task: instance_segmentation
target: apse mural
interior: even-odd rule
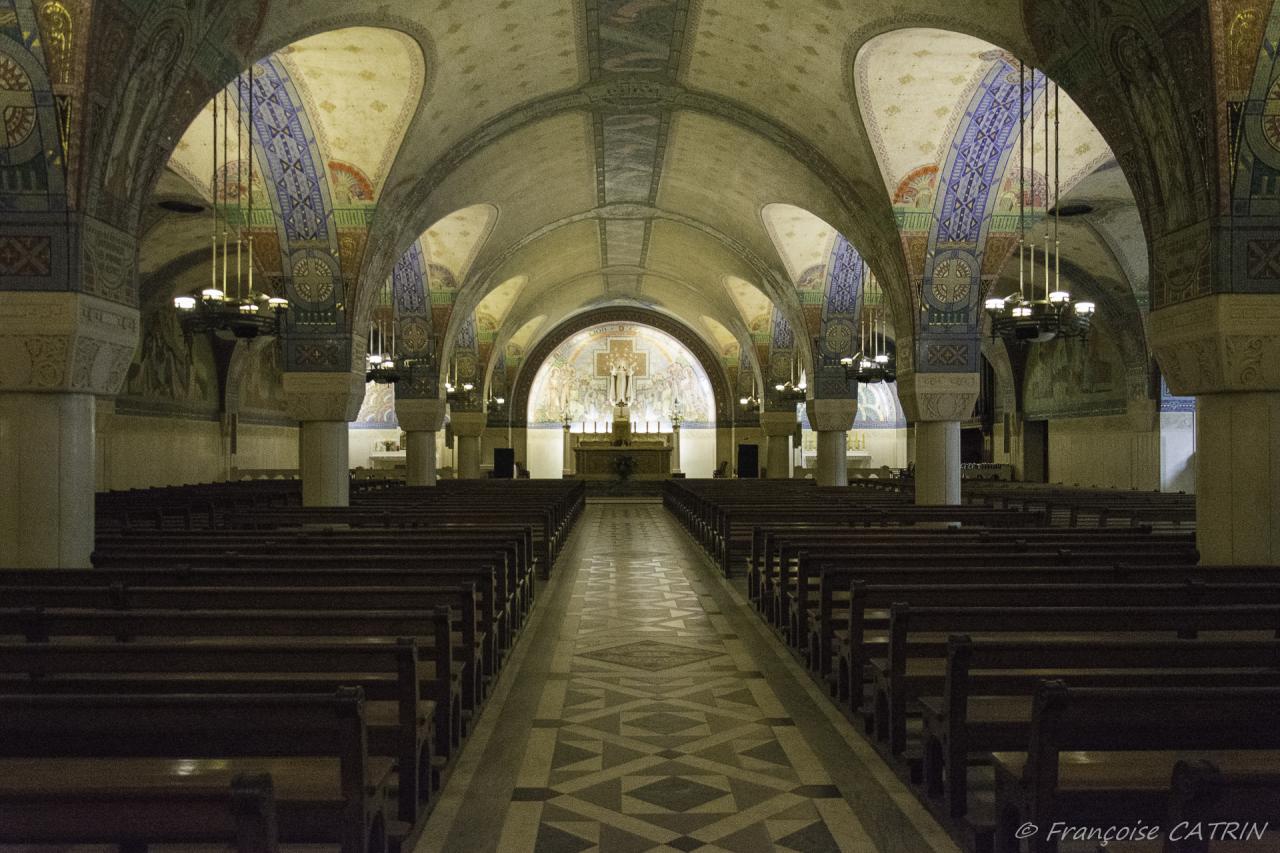
[[[613,406],[609,397],[612,364],[622,358],[634,367],[635,384],[631,412],[634,422],[660,424],[664,430],[670,428],[671,415],[678,405],[685,429],[714,427],[714,406],[710,382],[701,364],[681,343],[661,331],[629,323],[610,323],[592,327],[567,340],[541,365],[531,388],[529,421],[530,427],[561,427],[566,413],[573,423],[603,423],[612,419]]]
[[[398,427],[395,409],[395,386],[390,384],[380,384],[369,382],[366,386],[365,396],[355,422],[350,425],[354,429],[394,429]]]

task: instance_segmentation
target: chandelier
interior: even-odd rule
[[[861,384],[896,381],[896,368],[891,354],[887,336],[887,316],[883,290],[865,262],[863,268],[863,281],[860,295],[861,305],[859,313],[859,351],[855,356],[842,358],[839,363],[844,367],[847,380],[855,380]]]
[[[445,380],[446,400],[451,404],[459,406],[470,406],[473,402],[473,393],[476,387],[471,381],[458,382],[458,369],[457,360],[454,359],[452,367],[452,377]]]
[[[739,404],[745,413],[758,413],[761,408],[761,402],[756,388],[754,375],[753,374],[751,394],[739,398]]]
[[[391,295],[390,281],[388,281],[378,293],[376,302],[372,309],[372,320],[370,325],[366,361],[366,381],[381,384],[393,384],[405,378],[396,355],[396,321],[395,308]]]
[[[212,197],[211,264],[209,285],[198,295],[181,295],[174,298],[174,306],[179,312],[181,325],[185,334],[210,333],[227,340],[246,339],[277,335],[284,331],[289,304],[286,298],[254,291],[254,252],[252,231],[246,237],[244,225],[252,222],[254,182],[253,142],[255,105],[252,68],[245,86],[243,74],[236,82],[234,133],[236,137],[235,235],[233,240],[228,217],[231,193],[228,137],[232,130],[229,86],[222,91],[221,162],[219,158],[219,112],[217,95],[213,101],[212,159],[213,165],[211,188]],[[242,163],[243,104],[242,93],[246,87],[248,91],[248,208],[244,207],[239,171]],[[231,277],[231,247],[234,242],[234,281]],[[219,191],[222,205],[221,216],[219,210]]]
[[[807,381],[803,371],[799,372],[799,376],[797,380],[797,364],[794,352],[791,359],[791,376],[788,381],[775,384],[774,390],[779,401],[785,403],[803,402],[807,396]]]
[[[993,339],[998,335],[1011,342],[1042,343],[1058,338],[1087,336],[1096,307],[1091,301],[1076,301],[1062,285],[1060,272],[1061,256],[1059,234],[1060,214],[1060,91],[1058,85],[1046,78],[1046,114],[1044,122],[1044,139],[1045,209],[1042,263],[1044,269],[1043,288],[1037,281],[1036,268],[1037,242],[1034,235],[1028,238],[1026,225],[1027,173],[1024,163],[1028,150],[1025,130],[1027,125],[1026,106],[1027,76],[1025,64],[1020,64],[1019,197],[1019,290],[1005,298],[994,297],[986,299],[984,306],[990,318]],[[1030,170],[1034,176],[1036,130],[1034,108],[1030,117]],[[1053,91],[1052,163],[1050,163],[1050,125],[1047,108],[1049,86]],[[1031,91],[1035,92],[1036,70],[1031,70]],[[1048,195],[1051,170],[1053,198],[1051,207]]]

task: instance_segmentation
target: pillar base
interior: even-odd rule
[[[481,479],[481,437],[487,425],[487,415],[483,412],[453,412],[450,417],[454,435],[458,471],[457,476],[461,479]]]
[[[924,421],[916,424],[916,441],[915,496],[917,505],[957,505],[961,504],[960,447],[960,421]]]
[[[424,430],[406,431],[406,485],[415,487],[436,486],[438,482],[437,467],[437,432]]]
[[[842,487],[848,485],[847,439],[847,431],[817,431],[817,442],[816,479],[819,486],[837,486]]]
[[[847,431],[853,427],[857,411],[857,398],[811,399],[807,404],[807,413],[810,425],[817,434],[816,480],[819,486],[848,486]]]
[[[88,568],[94,546],[95,426],[95,397],[89,394],[53,393],[0,393],[0,522],[0,566],[22,568]]]
[[[302,482],[303,506],[308,507],[349,507],[350,466],[349,460],[348,424],[344,421],[306,421],[301,424],[299,443],[299,465]]]
[[[1280,565],[1280,392],[1200,394],[1197,399],[1196,469],[1197,541],[1202,563],[1214,565]]]

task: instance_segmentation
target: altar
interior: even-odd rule
[[[628,455],[633,461],[630,479],[649,480],[667,479],[670,475],[672,447],[654,442],[639,443],[626,446],[614,446],[610,443],[581,443],[575,448],[576,476],[586,480],[615,480],[619,478],[617,458]]]

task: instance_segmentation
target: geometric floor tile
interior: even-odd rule
[[[618,665],[655,672],[705,661],[723,654],[721,650],[700,650],[654,640],[642,640],[599,651],[582,653],[578,656]]]
[[[537,853],[639,853],[651,850],[810,853],[842,850],[824,815],[836,822],[835,802],[845,808],[845,799],[770,686],[777,682],[743,649],[740,634],[709,592],[708,568],[695,559],[673,519],[658,506],[620,504],[589,507],[581,522],[593,547],[562,571],[571,572],[567,612],[535,718],[529,722],[531,740],[520,765],[520,778],[507,816],[495,815],[506,833]],[[858,853],[875,853],[863,843]]]

